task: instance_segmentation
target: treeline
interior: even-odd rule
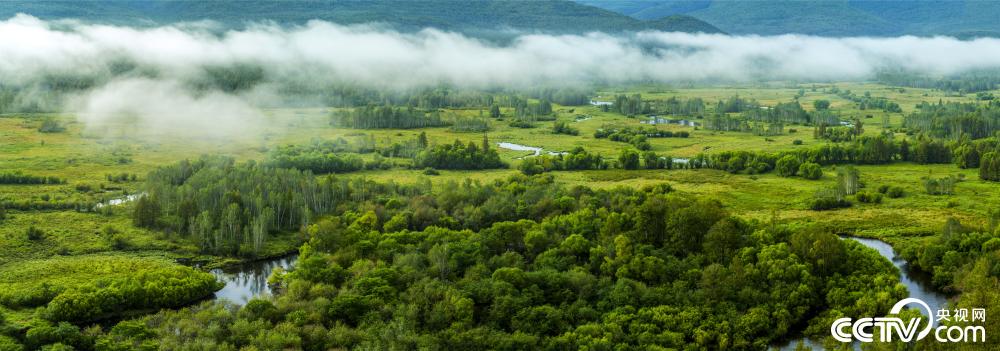
[[[696,117],[704,114],[706,110],[704,101],[700,98],[680,99],[673,96],[665,100],[653,101],[652,106],[654,113],[657,113],[671,115],[694,116]]]
[[[734,113],[739,113],[747,111],[760,109],[761,105],[755,100],[742,98],[737,95],[735,95],[727,99],[718,101],[715,108],[715,112],[719,114]]]
[[[517,167],[523,174],[530,175],[552,171],[575,170],[590,170],[623,169],[629,170],[644,169],[679,169],[688,167],[686,160],[676,162],[672,157],[659,155],[651,151],[642,151],[630,148],[622,149],[617,158],[605,159],[598,154],[592,154],[581,147],[577,147],[569,152],[551,155],[542,155],[523,158]]]
[[[809,124],[813,122],[811,116],[803,109],[798,101],[791,101],[793,102],[779,103],[772,107],[763,106],[753,109],[747,109],[740,112],[740,117],[747,120],[753,121],[766,122],[774,124],[778,123],[801,124]]]
[[[527,175],[537,174],[550,171],[569,170],[590,170],[605,169],[609,168],[609,164],[598,154],[592,154],[581,147],[576,147],[567,153],[553,155],[543,154],[538,156],[526,157],[520,161],[518,168],[521,172]]]
[[[484,136],[483,143],[479,146],[472,142],[464,143],[458,140],[451,144],[434,145],[418,153],[414,159],[414,165],[418,168],[428,167],[438,169],[484,169],[507,168],[507,164],[500,160],[499,155],[495,149],[490,147],[488,139]]]
[[[205,298],[222,288],[223,284],[217,281],[213,275],[190,267],[176,266],[137,273],[126,278],[98,281],[91,285],[67,290],[55,296],[48,304],[44,311],[45,318],[55,322],[64,321],[79,323],[112,318],[130,311],[180,307]]]
[[[612,141],[628,143],[640,150],[650,150],[652,147],[646,138],[668,138],[672,137],[687,138],[690,134],[686,131],[681,131],[675,132],[667,130],[661,130],[655,127],[630,127],[605,126],[595,131],[594,137],[598,139],[606,138]]]
[[[725,115],[720,115],[716,114],[706,118],[704,122],[705,129],[716,131],[728,131],[745,132],[760,136],[772,136],[784,134],[784,123],[780,122],[769,123],[765,122],[753,122],[742,118]]]
[[[133,221],[136,226],[160,229],[172,235],[190,239],[204,252],[222,255],[255,256],[273,234],[283,231],[293,231],[310,222],[315,215],[329,212],[346,200],[364,198],[369,190],[363,180],[350,181],[328,177],[318,178],[308,171],[277,168],[253,162],[235,164],[234,159],[218,157],[204,157],[194,161],[185,161],[156,169],[149,174],[144,189],[145,195],[136,199],[133,210]]]
[[[328,106],[335,107],[351,108],[369,105],[388,105],[430,110],[445,108],[464,109],[475,108],[488,109],[492,106],[514,108],[514,101],[530,98],[550,101],[564,106],[583,105],[587,104],[593,92],[587,89],[577,88],[539,88],[524,90],[481,90],[442,88],[419,89],[399,92],[388,92],[384,90],[364,88],[351,84],[344,84],[326,87],[321,93],[326,95],[324,101]],[[302,93],[291,90],[289,93]]]
[[[902,113],[902,110],[898,103],[893,102],[884,97],[872,97],[870,92],[866,91],[861,97],[851,92],[851,90],[840,90],[836,87],[832,87],[830,91],[843,98],[849,100],[857,104],[859,110],[880,109],[885,112],[894,113]]]
[[[434,111],[429,113],[410,107],[402,108],[383,105],[369,105],[362,107],[354,108],[347,111],[334,111],[331,118],[331,124],[338,127],[360,129],[407,129],[445,126],[449,124],[441,118],[440,113]]]
[[[60,178],[52,176],[40,176],[27,174],[17,171],[15,172],[6,172],[0,173],[0,184],[23,185],[33,185],[56,184],[64,184],[67,182]]]
[[[214,303],[123,322],[96,338],[110,349],[153,344],[165,348],[196,343],[207,349],[363,349],[391,347],[441,349],[615,349],[625,350],[702,348],[757,351],[792,333],[793,326],[809,325],[808,334],[826,335],[833,318],[883,315],[904,293],[894,268],[877,253],[818,228],[792,230],[781,226],[750,222],[730,215],[718,202],[675,194],[665,185],[604,190],[559,186],[546,176],[516,177],[484,184],[473,181],[447,184],[433,196],[402,197],[389,193],[311,224],[296,269],[275,279],[284,292],[278,300],[254,300],[239,310]]]
[[[725,151],[708,154],[700,154],[689,161],[692,168],[710,168],[724,170],[734,173],[765,173],[773,170],[778,159],[789,154],[801,162],[808,162],[823,165],[852,164],[885,164],[896,161],[909,161],[922,164],[951,163],[954,159],[951,146],[939,140],[925,137],[916,139],[911,143],[908,139],[896,140],[890,135],[881,135],[877,136],[863,136],[848,143],[831,143],[811,148],[805,148],[774,153],[753,151]]]
[[[956,140],[964,136],[974,139],[978,139],[993,136],[1000,130],[1000,101],[992,101],[986,104],[951,102],[944,102],[940,101],[936,104],[923,102],[917,105],[917,111],[906,116],[903,126],[908,128],[926,133],[938,137]]]
[[[681,99],[673,97],[663,100],[655,100],[643,101],[641,94],[626,95],[622,94],[616,96],[611,106],[604,105],[600,107],[606,111],[612,111],[627,116],[635,116],[641,114],[679,115],[692,116],[699,116],[706,112],[705,103],[701,98]]]
[[[617,95],[613,103],[609,108],[620,114],[631,117],[640,114],[647,114],[651,112],[650,103],[648,102],[643,102],[641,94],[633,94],[631,95]]]
[[[779,103],[773,107],[760,105],[752,100],[747,101],[736,96],[725,101],[721,101],[716,113],[705,116],[704,127],[709,130],[746,132],[762,136],[770,136],[783,134],[785,124],[813,125],[840,125],[841,117],[826,108],[819,108],[814,112],[810,113],[804,110],[798,101]],[[726,114],[720,111],[733,111]]]
[[[945,77],[932,77],[910,73],[902,72],[880,72],[876,74],[876,80],[883,84],[908,87],[936,89],[965,94],[993,90],[1000,86],[1000,72],[992,71],[972,71]]]
[[[310,171],[318,174],[350,172],[365,169],[365,162],[357,154],[339,154],[331,152],[324,148],[307,147],[294,145],[289,145],[285,146],[278,146],[269,153],[265,164],[275,167],[282,168],[291,168]]]
[[[936,288],[956,296],[948,300],[951,308],[960,309],[982,308],[988,311],[1000,308],[1000,280],[996,269],[1000,264],[1000,232],[997,227],[1000,223],[1000,211],[993,209],[981,218],[974,218],[979,223],[973,224],[960,223],[956,218],[947,218],[939,233],[914,240],[900,241],[897,245],[897,252],[915,268],[930,275],[931,281]],[[984,323],[987,335],[1000,332],[1000,327],[993,323]],[[987,345],[995,345],[997,340],[989,336]]]
[[[853,119],[851,123],[847,125],[835,126],[829,126],[825,123],[820,123],[814,130],[814,139],[825,139],[834,142],[844,142],[852,140],[864,134],[864,125],[862,120],[858,119]]]

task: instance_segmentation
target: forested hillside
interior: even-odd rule
[[[388,0],[366,1],[163,1],[0,1],[0,17],[7,18],[23,12],[44,19],[76,18],[89,21],[132,25],[173,23],[210,19],[229,27],[240,27],[249,22],[272,21],[282,24],[302,24],[314,18],[344,24],[379,22],[388,24],[400,30],[412,30],[430,27],[467,33],[485,35],[496,30],[521,30],[563,33],[577,33],[591,31],[614,32],[618,31],[651,30],[694,32],[720,32],[714,26],[696,19],[684,17],[668,21],[643,21],[609,11],[568,1],[504,1],[484,0],[460,2],[450,1],[408,1]]]
[[[863,1],[841,0],[803,1],[774,1],[770,2],[752,1],[675,0],[629,1],[603,0],[579,0],[580,3],[603,8],[644,20],[650,20],[678,14],[688,15],[707,21],[730,33],[771,35],[793,33],[833,36],[889,36],[909,34],[914,35],[952,35],[961,37],[984,36],[995,36],[1000,34],[1000,27],[995,20],[1000,14],[1000,3],[991,1]]]

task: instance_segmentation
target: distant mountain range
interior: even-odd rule
[[[238,28],[248,23],[268,20],[284,24],[301,24],[313,19],[317,19],[346,24],[381,22],[401,30],[412,30],[430,27],[479,35],[512,30],[553,33],[580,33],[592,31],[613,32],[647,30],[718,33],[719,29],[703,21],[685,15],[661,16],[647,20],[641,20],[618,13],[565,0],[541,1],[507,1],[485,0],[460,1],[450,0],[424,0],[322,1],[318,0],[296,1],[221,1],[123,0],[85,1],[0,1],[0,17],[8,18],[22,12],[44,19],[58,19],[73,18],[93,22],[135,25],[152,25],[212,19],[229,28]]]
[[[770,1],[745,0],[577,0],[578,3],[599,7],[640,19],[653,19],[676,15],[689,15],[711,23],[726,32],[737,34],[754,34],[769,35],[795,33],[828,36],[853,36],[948,35],[960,37],[1000,36],[1000,1],[964,0],[852,0]]]

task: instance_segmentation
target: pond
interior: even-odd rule
[[[262,295],[271,294],[271,288],[267,285],[267,280],[273,270],[278,267],[287,270],[295,265],[299,254],[290,255],[276,258],[244,263],[219,269],[214,269],[210,271],[220,281],[225,283],[225,287],[215,293],[216,299],[226,299],[238,305],[243,305],[253,298]]]
[[[896,254],[892,247],[887,243],[876,239],[849,237],[849,240],[854,240],[866,246],[875,250],[882,256],[889,260],[900,272],[900,280],[908,290],[910,297],[922,300],[934,311],[947,305],[947,296],[933,289],[929,275],[911,268],[907,262]],[[793,351],[800,341],[814,350],[824,350],[820,341],[806,338],[801,338],[773,345],[774,349],[785,351]],[[854,350],[860,350],[860,344],[854,343]]]
[[[659,116],[654,115],[650,115],[647,120],[643,121],[639,123],[652,125],[665,124],[672,124],[691,127],[695,127],[699,125],[695,122],[690,120],[678,119],[670,119]]]
[[[136,200],[140,196],[145,193],[140,193],[138,194],[134,194],[122,196],[106,200],[107,201],[100,202],[95,205],[94,208],[97,209],[101,208],[105,206],[116,206],[120,205]]]

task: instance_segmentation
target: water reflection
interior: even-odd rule
[[[251,262],[225,268],[211,270],[210,273],[216,276],[218,280],[225,283],[225,287],[215,293],[215,298],[228,300],[238,305],[243,305],[254,297],[264,294],[271,294],[271,290],[267,283],[267,279],[275,268],[280,267],[286,270],[293,267],[298,257],[297,253],[292,255],[273,259]]]

